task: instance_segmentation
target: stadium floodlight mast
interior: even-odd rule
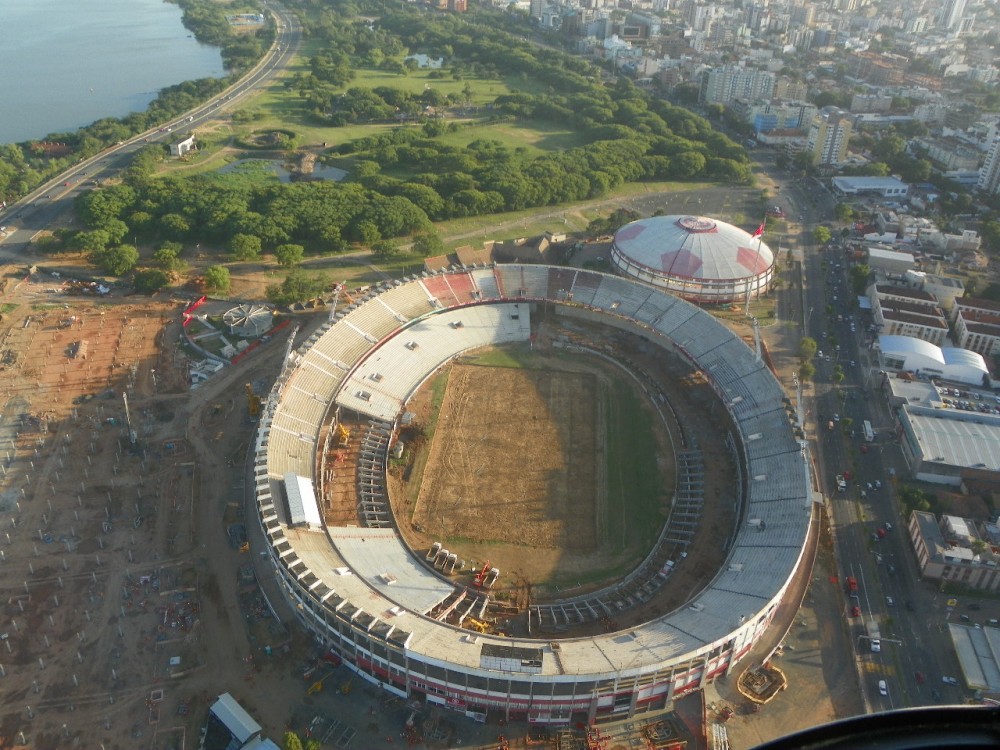
[[[758,273],[758,268],[763,238],[766,222],[766,216],[752,236],[752,239],[756,238],[758,242],[756,254],[751,277],[747,283],[746,297],[744,314],[749,318],[749,309],[751,297],[751,290]],[[759,296],[759,281],[758,283],[758,298]]]

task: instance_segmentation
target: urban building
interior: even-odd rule
[[[990,195],[995,195],[1000,194],[1000,138],[995,138],[991,143],[984,162],[979,171],[978,180],[976,184],[977,189]]]
[[[839,165],[847,162],[848,144],[853,128],[853,116],[848,112],[833,106],[825,107],[813,118],[807,137],[807,151],[811,153],[814,163],[821,165]]]
[[[960,31],[967,0],[944,0],[942,7],[937,19],[937,23],[940,28],[949,31]]]
[[[700,99],[705,104],[727,104],[737,99],[770,99],[774,93],[775,75],[767,71],[731,65],[713,68],[703,71],[701,82]]]
[[[610,254],[610,260],[619,273],[696,302],[713,303],[740,301],[766,293],[774,272],[774,253],[760,238],[728,223],[705,217],[671,215],[647,218],[627,224],[616,233]]]
[[[984,358],[1000,355],[1000,303],[982,298],[963,297],[956,300],[952,310],[952,318],[956,341],[960,347],[980,353]]]
[[[921,577],[926,580],[957,583],[970,589],[994,592],[1000,591],[1000,559],[998,552],[997,523],[978,524],[974,521],[951,515],[942,515],[939,520],[931,513],[923,511],[912,511],[908,525],[908,531],[916,556]]]
[[[989,380],[989,373],[982,356],[974,352],[953,347],[940,347],[915,337],[892,335],[879,335],[877,341],[878,362],[883,370],[901,373],[911,373],[917,377],[938,378],[964,384],[978,386]]]
[[[869,297],[874,321],[882,334],[890,336],[913,337],[938,346],[945,343],[949,330],[948,323],[935,298],[927,292],[907,287],[875,283],[869,290]]]
[[[895,177],[836,176],[831,179],[832,186],[836,192],[842,195],[875,195],[885,198],[901,199],[906,198],[909,192],[909,185]]]

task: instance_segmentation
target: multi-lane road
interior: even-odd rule
[[[254,68],[220,94],[164,125],[139,134],[75,165],[6,208],[0,215],[0,256],[8,260],[18,259],[38,232],[57,226],[63,214],[70,208],[75,197],[92,186],[114,178],[127,166],[135,153],[149,144],[174,142],[191,133],[200,125],[216,119],[231,106],[244,100],[265,86],[286,69],[298,50],[301,40],[301,28],[295,16],[272,2],[269,6],[276,27],[274,43]]]
[[[836,200],[817,180],[788,178],[782,182],[776,201],[800,230],[796,240],[807,251],[799,253],[804,266],[804,323],[809,336],[814,337],[823,356],[818,356],[811,419],[814,423],[822,489],[830,500],[834,539],[843,580],[852,575],[860,583],[857,597],[851,597],[844,585],[842,613],[852,637],[857,668],[867,705],[875,711],[937,702],[961,702],[960,687],[943,683],[942,678],[959,674],[946,626],[946,598],[922,583],[894,493],[896,480],[906,469],[895,435],[894,420],[880,388],[877,365],[868,347],[874,332],[868,329],[872,322],[858,307],[849,276],[851,262],[836,242],[826,251],[814,248],[811,228],[832,218]],[[873,653],[865,623],[873,619],[880,625],[881,649]],[[872,442],[867,441],[861,425],[868,420],[877,434]],[[849,475],[845,491],[838,490],[836,475]],[[836,367],[844,373],[842,383],[834,384]],[[885,680],[886,694],[880,692],[879,680]],[[852,616],[853,607],[859,607],[861,614]]]

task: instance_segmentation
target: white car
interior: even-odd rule
[[[888,694],[887,684],[885,680],[878,680],[878,687],[880,695],[887,696]]]
[[[945,684],[953,686],[957,686],[960,684],[956,678],[947,676],[943,676],[941,681]]]

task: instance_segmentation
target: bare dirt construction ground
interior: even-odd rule
[[[252,642],[239,608],[236,569],[251,558],[228,547],[223,522],[227,509],[242,510],[244,454],[254,426],[247,424],[243,382],[272,377],[284,343],[261,347],[242,369],[231,367],[194,393],[187,386],[188,357],[178,345],[182,302],[113,296],[103,298],[70,294],[60,279],[7,269],[0,335],[0,633],[0,748],[180,748],[194,744],[210,700],[228,689],[256,713],[272,737],[279,737],[291,704],[302,696],[302,677],[288,678],[299,667],[301,651],[267,661],[247,661],[262,654],[263,643]],[[268,680],[271,696],[286,696],[261,705],[250,691],[257,674]],[[122,394],[128,394],[130,430]]]
[[[597,504],[607,493],[597,491],[597,466],[604,452],[597,435],[602,414],[598,373],[519,369],[456,365],[451,369],[435,435],[411,523],[432,531],[460,555],[489,556],[493,564],[507,570],[523,568],[530,581],[542,581],[586,570],[601,562],[579,560],[598,551],[598,518],[608,511]]]
[[[641,534],[630,508],[608,501],[609,482],[605,469],[609,422],[621,417],[610,394],[615,384],[629,384],[647,413],[654,415],[647,393],[660,393],[669,405],[662,420],[657,412],[646,440],[656,446],[646,470],[660,477],[656,527],[666,520],[676,476],[675,450],[698,444],[711,471],[705,475],[706,499],[700,527],[670,583],[650,601],[618,620],[618,625],[662,615],[686,601],[716,571],[726,553],[716,540],[729,537],[734,520],[735,472],[724,445],[725,422],[708,387],[677,359],[636,336],[535,314],[535,352],[516,355],[523,369],[456,363],[435,377],[447,379],[431,441],[418,436],[409,470],[396,466],[390,473],[390,491],[399,528],[418,555],[437,541],[466,561],[467,572],[488,561],[502,571],[497,590],[524,606],[526,588],[535,602],[572,596],[612,583],[633,568],[652,547],[649,533]],[[423,427],[433,422],[435,382],[431,382],[407,407]],[[417,498],[402,476],[420,472],[421,454],[427,459]],[[569,355],[553,342],[594,346],[594,354]],[[606,531],[623,523],[624,548]]]

